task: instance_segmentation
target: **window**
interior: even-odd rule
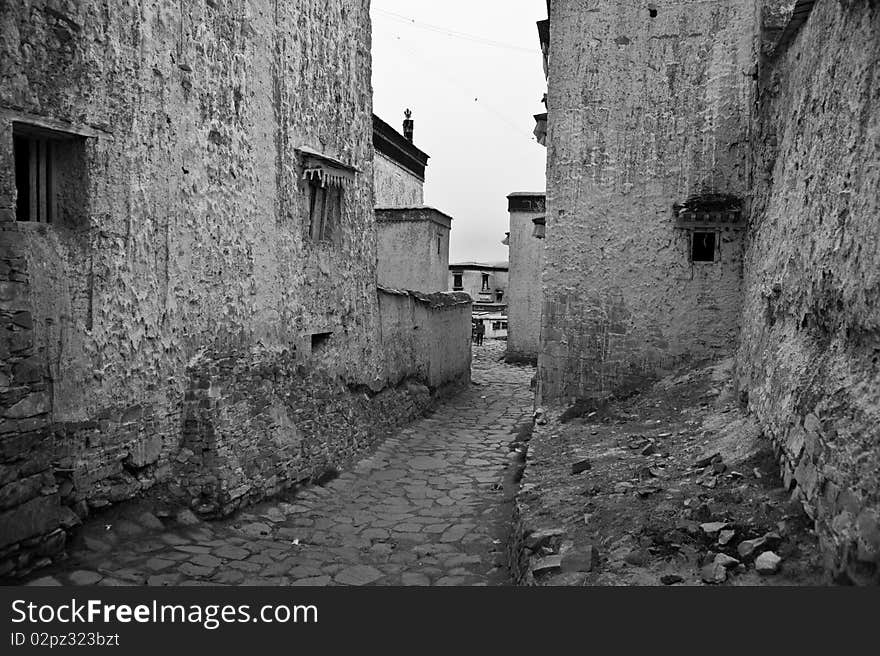
[[[503,290],[496,290],[496,301],[498,302],[502,302],[504,294]]]
[[[437,254],[440,255],[441,253],[442,240],[441,236],[437,236],[436,240],[437,244]]]
[[[462,280],[463,274],[461,273],[453,273],[453,290],[463,290],[463,284]]]
[[[715,262],[716,240],[716,232],[692,232],[691,255],[692,262]]]
[[[300,146],[296,150],[302,160],[303,173],[302,177],[306,182],[308,210],[308,222],[304,230],[305,238],[314,242],[322,242],[339,243],[342,236],[342,221],[345,195],[344,190],[347,185],[354,182],[358,173],[357,169],[330,156],[316,151],[306,146]]]
[[[343,200],[343,191],[341,187],[322,184],[317,178],[313,178],[308,181],[309,191],[309,221],[307,235],[313,241],[323,241],[335,243],[341,223]]]
[[[317,353],[324,349],[327,345],[333,332],[326,332],[324,333],[316,333],[311,335],[311,347],[312,353]]]
[[[482,282],[481,291],[489,291],[489,274],[487,273],[483,273],[482,276]]]
[[[85,159],[84,139],[78,136],[16,122],[13,126],[13,143],[15,174],[15,183],[17,191],[16,220],[46,223],[70,222],[84,215],[86,186],[84,176],[86,168]]]

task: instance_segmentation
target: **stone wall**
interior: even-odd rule
[[[424,194],[423,189],[424,181],[383,154],[376,151],[374,162],[374,172],[375,206],[384,208],[403,207],[417,207],[424,204]]]
[[[380,288],[379,301],[382,340],[385,351],[385,378],[396,383],[414,379],[427,386],[434,392],[443,388],[467,383],[470,379],[471,351],[471,298],[464,293],[445,293],[425,294]]]
[[[675,364],[719,355],[733,350],[738,332],[742,267],[742,232],[733,224],[716,221],[706,209],[720,198],[747,216],[748,130],[754,83],[752,78],[754,9],[752,0],[654,2],[650,5],[621,0],[602,2],[575,0],[551,3],[551,49],[549,58],[547,204],[541,344],[538,375],[539,404],[605,396],[619,387],[637,386]],[[715,262],[692,262],[690,247],[693,227],[679,227],[679,211],[690,208],[716,240]]]
[[[753,137],[755,198],[746,267],[743,327],[738,360],[740,385],[751,409],[780,450],[784,477],[814,518],[830,571],[841,581],[880,582],[880,451],[877,434],[880,417],[880,237],[877,226],[880,213],[880,114],[877,110],[880,85],[880,7],[866,0],[816,2],[806,22],[777,47],[764,43],[770,55],[762,64],[757,129]]]
[[[425,293],[447,291],[450,234],[452,218],[435,209],[426,207],[407,208],[376,208],[376,217],[378,232],[378,274],[379,284],[396,289],[415,290]]]
[[[384,388],[376,285],[376,233],[373,219],[369,1],[247,3],[241,0],[199,3],[69,3],[47,0],[0,5],[0,309],[0,573],[23,572],[59,550],[72,508],[80,514],[129,497],[174,477],[198,457],[207,473],[230,472],[221,483],[206,480],[193,504],[234,506],[243,472],[255,476],[254,489],[239,496],[250,499],[356,451],[368,441],[347,428],[325,433],[297,424],[296,407],[336,407],[314,375],[354,390]],[[54,224],[15,222],[14,124],[60,129],[58,190],[61,209]],[[308,198],[298,146],[318,150],[361,171],[345,188],[342,216],[333,242],[312,242],[307,236]],[[280,439],[289,440],[278,456],[284,460],[274,481],[271,451]],[[288,353],[267,379],[267,353]],[[232,447],[251,428],[257,432],[240,455]],[[208,502],[202,493],[212,485],[230,492]]]
[[[541,279],[543,267],[543,252],[544,240],[535,236],[534,218],[545,216],[545,195],[541,194],[512,194],[508,196],[510,217],[509,230],[509,278],[506,296],[508,323],[508,338],[506,356],[511,361],[525,360],[532,361],[536,359],[540,348],[540,333],[543,290]]]

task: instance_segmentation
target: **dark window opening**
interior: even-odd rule
[[[462,274],[460,273],[453,273],[453,290],[463,290]]]
[[[13,123],[13,149],[17,198],[16,205],[16,220],[45,223],[77,223],[85,216],[87,186],[85,178],[86,168],[84,138],[74,135],[20,123]]]
[[[441,253],[442,238],[439,235],[437,238],[437,254],[440,255]]]
[[[496,290],[496,301],[498,302],[502,302],[504,294],[505,293],[501,290]]]
[[[333,332],[326,332],[324,333],[316,333],[311,335],[311,349],[313,353],[317,352],[326,347]]]
[[[691,260],[694,262],[715,262],[716,238],[716,233],[712,232],[693,232],[692,237]]]
[[[481,291],[489,291],[489,274],[485,273],[482,274],[482,282]]]
[[[651,18],[656,18],[658,13],[656,8],[651,7],[653,8],[649,8],[649,14]]]
[[[344,200],[342,187],[322,184],[320,180],[313,178],[309,180],[309,220],[307,233],[309,240],[336,243],[338,238]]]

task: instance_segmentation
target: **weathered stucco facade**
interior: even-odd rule
[[[751,78],[753,5],[751,0],[656,2],[651,12],[646,4],[611,0],[600,5],[582,0],[551,3],[549,64],[547,202],[542,340],[538,377],[539,401],[603,397],[613,390],[653,377],[673,364],[731,351],[737,335],[741,288],[742,242],[739,226],[746,202],[749,111],[754,83]],[[710,253],[714,262],[694,261],[692,243],[696,236],[711,235]],[[730,221],[726,210],[736,210],[735,219]],[[684,216],[696,218],[684,228]]]
[[[880,582],[880,363],[880,110],[880,6],[869,1],[828,1],[796,5],[793,16],[813,5],[808,19],[797,29],[789,23],[778,46],[765,38],[760,71],[760,96],[754,137],[754,201],[746,263],[745,298],[738,364],[740,386],[768,435],[779,445],[786,484],[794,487],[816,524],[830,571],[840,580]]]
[[[398,165],[392,160],[377,151],[374,163],[375,202],[377,207],[420,207],[424,202],[423,181]]]
[[[540,347],[540,333],[543,292],[542,283],[544,231],[542,222],[545,216],[545,194],[541,192],[519,192],[508,195],[509,227],[509,262],[508,285],[506,294],[508,326],[507,358],[512,361],[526,360],[531,361],[536,360]]]
[[[66,531],[91,510],[135,496],[159,483],[202,515],[220,515],[339,466],[372,445],[382,430],[420,411],[427,381],[419,381],[421,354],[387,377],[384,352],[415,329],[409,325],[400,336],[382,331],[377,288],[374,205],[369,1],[344,0],[256,3],[234,0],[202,3],[100,3],[14,2],[0,6],[0,441],[0,575],[20,574],[46,562],[63,548]]]
[[[574,0],[551,2],[550,32],[547,208],[539,401],[550,404],[599,397],[657,375],[671,364],[736,352],[739,394],[777,449],[784,480],[814,519],[829,571],[838,581],[864,583],[880,581],[880,451],[876,433],[880,412],[878,239],[880,134],[876,105],[880,71],[880,6],[867,0],[737,0],[714,2],[590,3]],[[714,243],[696,244],[696,234],[714,232]]]
[[[407,208],[376,208],[376,218],[378,229],[379,249],[378,272],[380,284],[391,288],[429,293],[447,291],[450,234],[452,218],[436,209],[425,207]]]

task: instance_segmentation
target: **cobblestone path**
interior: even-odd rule
[[[374,454],[327,485],[305,489],[291,501],[266,502],[223,522],[202,522],[186,512],[165,521],[137,506],[113,519],[96,518],[83,527],[63,568],[37,574],[31,584],[166,585],[234,584],[253,585],[497,585],[509,582],[502,555],[510,517],[501,487],[516,426],[532,415],[532,397],[529,385],[534,370],[500,363],[504,342],[490,342],[475,348],[472,386],[438,406],[432,414],[404,428],[383,443]]]

